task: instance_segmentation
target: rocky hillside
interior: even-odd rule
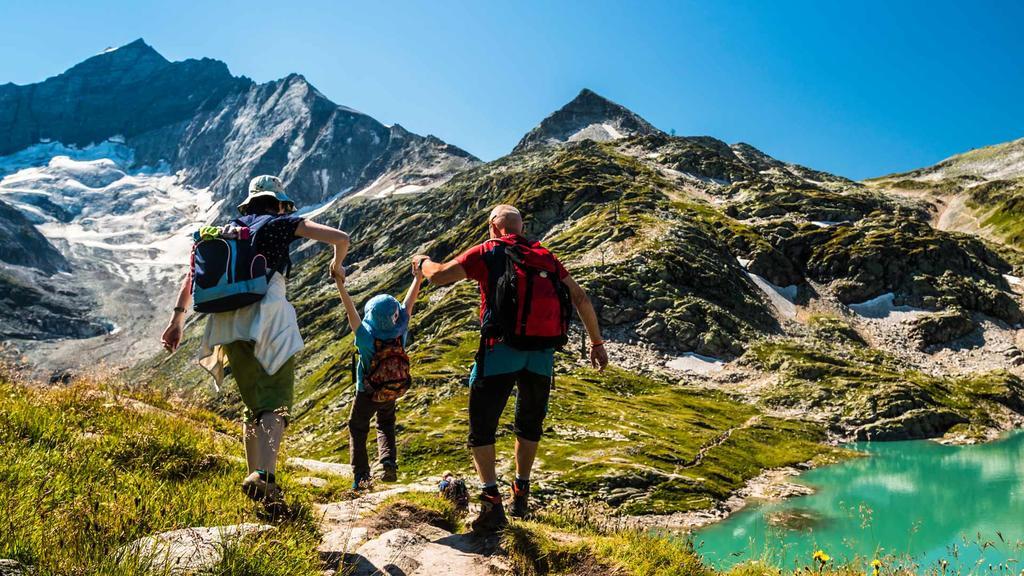
[[[22,213],[3,201],[0,201],[0,261],[13,265],[33,268],[48,275],[61,271],[67,271],[69,266],[67,261],[33,225]]]
[[[27,339],[56,338],[69,335],[81,338],[95,336],[109,331],[109,325],[89,310],[89,298],[76,292],[66,284],[67,274],[53,276],[60,272],[67,272],[71,269],[68,261],[36,228],[21,212],[0,200],[0,318],[5,319],[0,325],[0,339]]]
[[[865,181],[869,187],[897,195],[919,199],[930,209],[934,226],[941,229],[966,232],[1019,249],[1024,247],[1024,228],[1021,224],[1024,213],[1024,139],[981,148],[950,157],[933,166]]]
[[[1021,319],[1018,254],[970,235],[934,228],[926,203],[772,158],[746,144],[730,145],[710,137],[677,137],[654,133],[539,144],[461,173],[432,191],[412,196],[348,199],[322,213],[351,232],[350,283],[358,303],[379,292],[400,293],[408,284],[408,256],[421,251],[445,260],[485,238],[487,210],[499,201],[515,204],[525,213],[528,233],[552,248],[590,293],[601,318],[615,368],[600,374],[584,367],[575,344],[562,353],[538,474],[541,498],[606,502],[613,513],[649,525],[694,525],[727,510],[730,497],[757,484],[763,470],[803,465],[837,455],[829,442],[845,439],[942,438],[969,442],[1022,423],[1024,387],[1016,336]],[[451,288],[426,287],[418,305],[410,345],[417,385],[403,404],[399,447],[403,477],[411,480],[440,469],[469,470],[465,447],[466,376],[476,348],[475,287],[465,283]],[[320,253],[299,267],[289,286],[307,345],[300,357],[298,403],[291,438],[298,451],[324,459],[346,462],[352,343],[334,287],[324,281],[328,255]],[[157,357],[137,369],[135,377],[162,385],[203,387],[204,377],[190,362],[196,345],[194,335],[173,358]],[[236,401],[230,394],[211,401],[229,415]],[[512,447],[511,431],[502,427],[500,454]]]
[[[32,242],[39,248],[26,252],[4,241],[0,259],[9,264],[35,267],[45,274],[67,269],[74,272],[60,281],[93,309],[113,333],[84,341],[56,342],[53,338],[80,338],[85,334],[70,323],[67,330],[19,330],[19,345],[40,365],[55,368],[75,366],[85,349],[91,359],[123,363],[155,350],[149,335],[163,319],[163,303],[176,288],[190,247],[188,236],[197,224],[233,215],[251,177],[259,173],[280,174],[298,205],[312,212],[348,195],[379,197],[428,190],[479,161],[469,154],[434,137],[416,135],[397,125],[387,126],[355,110],[335,104],[297,74],[262,85],[230,73],[225,63],[209,59],[170,62],[140,40],[106,51],[36,85],[0,85],[0,201],[17,209],[57,250],[41,242],[36,231],[19,235],[19,242]],[[4,317],[20,325],[38,324],[34,312],[22,314],[18,306],[7,306]],[[41,303],[60,317],[55,307],[77,305],[56,294]],[[24,221],[3,230],[25,230]],[[0,216],[5,222],[12,216],[7,209]]]

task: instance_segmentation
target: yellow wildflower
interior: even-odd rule
[[[813,555],[813,559],[823,565],[827,563],[831,560],[830,556],[826,554],[823,550],[816,550]]]

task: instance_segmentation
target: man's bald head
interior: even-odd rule
[[[514,206],[508,205],[498,205],[493,208],[489,216],[490,232],[492,237],[498,237],[509,234],[523,234],[523,220],[521,214]]]

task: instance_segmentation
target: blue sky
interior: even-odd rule
[[[635,111],[663,130],[747,142],[779,158],[858,179],[922,166],[971,148],[1024,137],[1024,33],[1024,2],[685,2],[528,1],[512,2],[338,2],[293,0],[273,2],[61,2],[0,0],[0,20],[8,24],[0,38],[0,82],[31,83],[58,73],[106,47],[121,45],[141,37],[171,60],[208,56],[225,61],[232,71],[263,82],[299,71],[331,99],[419,133],[432,133],[487,160],[506,154],[524,133],[586,86]]]

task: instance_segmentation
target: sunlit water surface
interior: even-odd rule
[[[754,504],[723,521],[693,534],[694,545],[710,564],[722,569],[747,560],[765,561],[783,568],[813,567],[812,552],[823,549],[834,561],[851,562],[871,573],[867,566],[873,558],[885,559],[887,564],[916,565],[920,572],[942,572],[941,560],[948,562],[947,573],[963,572],[990,573],[1021,574],[1024,551],[1024,433],[1017,433],[997,442],[977,446],[951,447],[927,441],[852,444],[851,448],[871,455],[807,472],[796,480],[817,490],[813,495],[772,503]]]

